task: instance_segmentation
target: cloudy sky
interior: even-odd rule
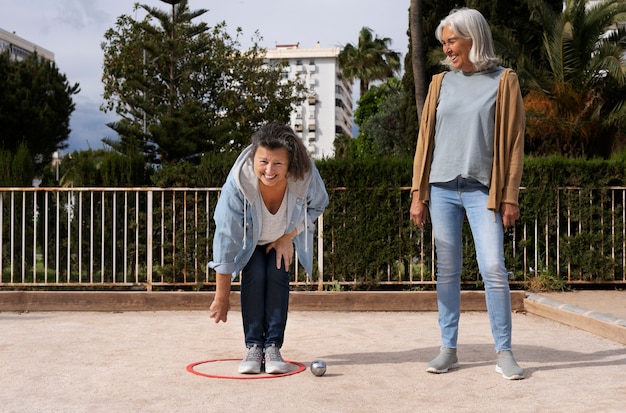
[[[73,98],[77,106],[71,118],[71,133],[69,141],[69,150],[98,149],[102,147],[101,139],[106,136],[113,136],[106,123],[115,119],[115,114],[105,114],[98,109],[102,103],[103,88],[101,83],[103,55],[100,46],[105,31],[115,26],[116,18],[123,14],[133,15],[134,0],[3,0],[0,15],[0,27],[53,52],[58,69],[66,75],[70,84],[80,83],[81,92]],[[290,0],[189,0],[190,9],[195,10],[203,8],[210,10],[198,19],[212,26],[221,21],[226,21],[228,32],[233,36],[238,26],[244,31],[240,40],[243,47],[249,46],[249,40],[257,29],[263,38],[261,45],[266,48],[272,48],[277,44],[299,43],[302,48],[314,47],[318,40],[322,47],[342,46],[348,43],[356,44],[361,27],[370,27],[378,37],[392,38],[392,48],[405,56],[408,45],[407,31],[409,0],[316,0],[305,2]],[[143,0],[139,3],[167,10],[170,5],[158,0]]]

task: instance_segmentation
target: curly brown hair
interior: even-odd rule
[[[259,146],[272,150],[283,148],[287,150],[289,159],[288,172],[289,176],[297,180],[302,179],[309,173],[312,167],[312,161],[302,141],[296,134],[293,129],[289,126],[275,122],[273,122],[263,126],[251,136],[251,142],[252,148],[250,157],[253,159]]]

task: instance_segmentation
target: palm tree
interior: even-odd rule
[[[389,46],[392,42],[390,38],[379,38],[373,34],[373,31],[367,27],[363,27],[360,32],[359,38],[357,47],[349,43],[343,48],[338,57],[339,64],[343,71],[343,75],[349,82],[358,77],[360,84],[360,96],[363,96],[368,89],[371,82],[378,80],[384,80],[392,77],[399,72],[401,66],[399,53],[390,49]]]
[[[550,69],[547,74],[535,76],[530,84],[531,90],[525,98],[528,133],[527,148],[535,154],[562,153],[572,156],[592,157],[597,156],[608,157],[615,148],[616,140],[626,131],[626,65],[624,61],[624,41],[626,34],[622,22],[626,21],[626,3],[622,0],[607,0],[590,4],[589,0],[567,0],[565,10],[555,17],[545,10],[541,16],[545,28],[544,47]]]

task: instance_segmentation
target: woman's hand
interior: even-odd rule
[[[216,298],[211,304],[210,309],[210,318],[214,319],[215,323],[223,322],[227,322],[227,314],[230,308],[230,304],[228,299],[225,300]]]
[[[216,273],[216,289],[213,301],[210,306],[210,318],[214,319],[216,323],[223,322],[227,322],[227,314],[230,309],[230,297],[231,275],[228,274]]]
[[[520,217],[520,211],[518,206],[513,204],[507,203],[501,203],[500,211],[504,228],[514,225],[515,221]]]
[[[416,190],[413,194],[412,201],[410,209],[410,216],[413,221],[420,229],[424,229],[424,224],[428,217],[429,213],[427,204],[422,201],[418,199],[418,193]]]
[[[294,252],[293,239],[297,233],[297,231],[295,228],[290,234],[285,234],[279,238],[275,241],[267,245],[266,252],[267,254],[271,249],[275,249],[276,253],[276,268],[279,269],[281,268],[281,262],[284,262],[285,267],[284,270],[287,271],[291,264],[293,259]]]

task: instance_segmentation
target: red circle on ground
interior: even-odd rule
[[[186,370],[191,373],[197,375],[210,378],[243,380],[260,379],[265,379],[278,378],[293,375],[301,372],[305,370],[306,366],[302,363],[294,361],[285,360],[285,362],[298,366],[296,370],[281,374],[253,375],[241,375],[235,376],[217,375],[196,371],[195,367],[202,364],[212,363],[224,361],[232,361],[243,360],[240,358],[227,358],[223,359],[218,359],[206,360],[192,363],[187,366]]]

